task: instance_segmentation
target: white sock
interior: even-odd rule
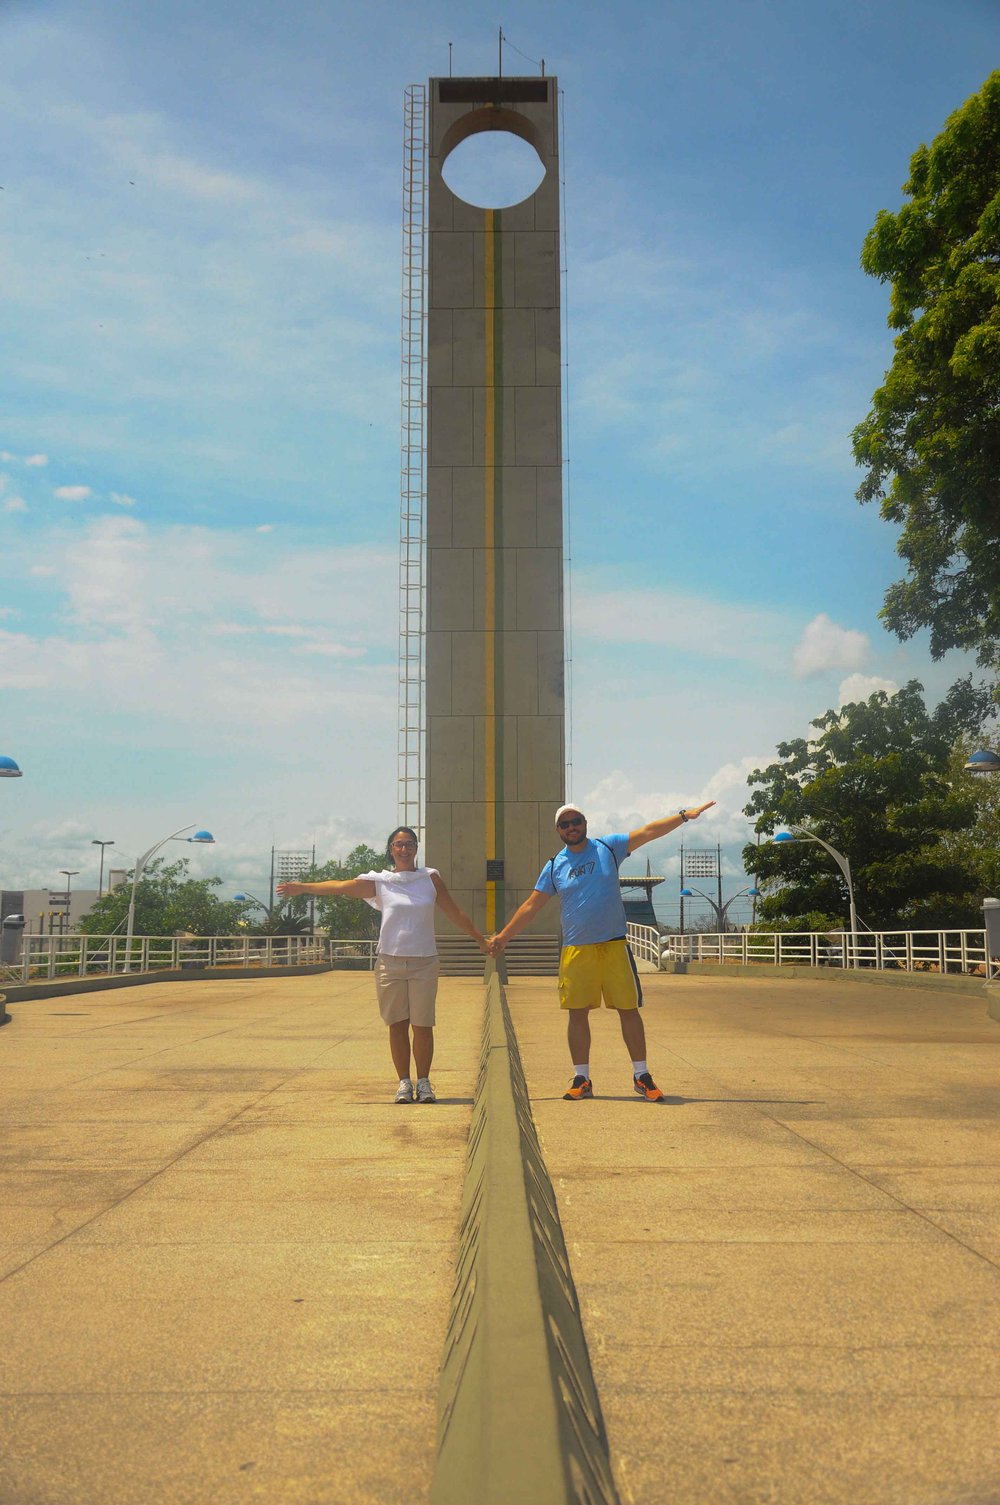
[[[589,1063],[585,1063],[583,1064],[574,1064],[573,1069],[575,1075],[581,1076],[589,1080]]]
[[[418,1077],[418,1085],[421,1083],[429,1082],[429,1077]]]
[[[412,1081],[410,1077],[405,1077],[400,1079],[399,1087],[408,1086],[413,1086]]]
[[[647,1060],[641,1060],[639,1061],[633,1061],[633,1073],[636,1078],[649,1070],[648,1069]]]

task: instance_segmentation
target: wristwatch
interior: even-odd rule
[[[679,809],[677,813],[681,817],[682,822],[687,823],[690,818],[684,809]]]

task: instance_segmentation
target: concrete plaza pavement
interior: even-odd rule
[[[655,1106],[636,1098],[615,1017],[593,1015],[595,1101],[562,1102],[570,1067],[553,981],[515,980],[507,987],[538,1132],[557,1197],[622,1499],[634,1505],[995,1505],[1000,1495],[1000,1026],[986,1017],[986,997],[858,983],[832,977],[809,981],[643,976],[649,1061],[668,1099]]]
[[[426,1500],[434,1459],[438,1368],[449,1311],[468,1130],[481,1041],[483,987],[474,979],[445,981],[439,998],[435,1107],[393,1105],[394,1078],[369,973],[355,972],[303,977],[167,983],[9,1004],[12,1021],[0,1031],[0,1497],[4,1505],[211,1505],[253,1501],[284,1505]]]

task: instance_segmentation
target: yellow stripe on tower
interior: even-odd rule
[[[485,344],[484,523],[484,676],[485,698],[484,736],[484,772],[485,849],[487,861],[496,856],[496,693],[495,670],[496,594],[496,561],[494,543],[495,517],[495,439],[496,417],[495,358],[495,284],[494,261],[495,215],[492,209],[484,210],[484,322]],[[486,884],[486,930],[491,933],[496,927],[496,882],[489,879]]]

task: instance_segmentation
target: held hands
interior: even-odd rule
[[[495,934],[487,940],[485,949],[488,955],[495,958],[502,954],[505,947],[506,942],[500,940],[499,935]]]

